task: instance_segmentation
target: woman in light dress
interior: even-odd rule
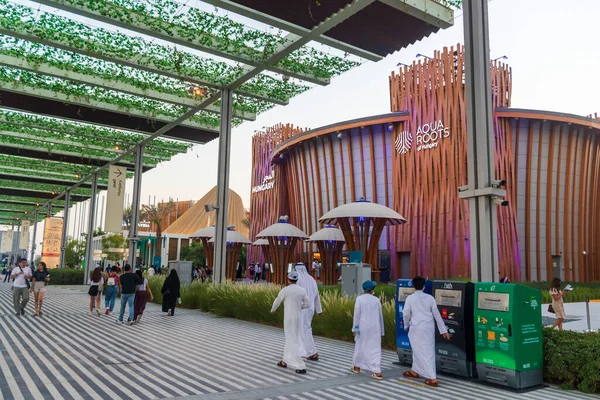
[[[556,320],[551,327],[553,329],[557,326],[559,330],[563,330],[563,321],[566,317],[564,309],[563,297],[566,293],[566,291],[560,289],[561,281],[559,278],[554,278],[549,292],[552,298],[552,307],[554,310]]]

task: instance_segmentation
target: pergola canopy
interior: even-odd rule
[[[251,244],[254,246],[269,246],[269,242],[268,239],[258,239],[253,243]]]
[[[253,244],[250,240],[240,233],[236,231],[232,230],[228,230],[227,233],[227,243],[238,244]],[[214,238],[210,238],[209,243],[214,243]]]
[[[129,171],[134,167],[136,145],[144,144],[143,170],[148,170],[197,144],[207,143],[219,136],[221,89],[233,89],[232,126],[238,125],[277,105],[286,105],[290,99],[316,85],[327,85],[330,80],[367,60],[375,60],[452,24],[454,1],[424,0],[416,2],[389,0],[336,0],[306,7],[306,1],[286,0],[253,1],[205,0],[192,6],[169,0],[36,0],[40,7],[31,7],[6,0],[0,2],[0,222],[32,214],[36,207],[46,206],[48,201],[57,207],[69,187],[72,201],[83,201],[91,195],[91,174],[98,173],[99,189],[107,188],[107,165],[115,164]]]
[[[277,238],[291,238],[308,239],[308,236],[301,230],[295,226],[286,222],[277,222],[260,232],[256,237],[260,239],[265,239],[270,237]]]
[[[190,234],[190,238],[195,239],[203,239],[201,238],[211,239],[214,237],[215,233],[215,226],[211,226],[209,227],[203,228],[195,232],[191,235]]]

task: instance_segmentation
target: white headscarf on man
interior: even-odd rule
[[[312,319],[315,313],[320,314],[322,313],[320,298],[317,284],[313,277],[308,274],[306,266],[302,263],[295,264],[295,269],[298,274],[298,278],[297,285],[306,290],[310,305],[309,308],[302,311],[302,317],[303,333],[302,337],[304,344],[304,349],[307,351],[302,356],[307,358],[318,354],[312,334]]]

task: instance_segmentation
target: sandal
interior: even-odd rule
[[[317,354],[319,353],[315,354],[307,358],[307,360],[314,361],[318,361],[319,359],[319,355]]]
[[[406,371],[401,374],[405,377],[417,379],[419,378],[419,375],[415,372],[411,370],[407,371]]]
[[[359,374],[360,372],[360,368],[354,367],[355,366],[351,367],[351,372],[353,372],[355,374]]]
[[[277,366],[284,368],[287,368],[287,364],[285,362],[281,361],[280,360],[277,364]]]
[[[438,382],[439,381],[435,380],[428,379],[424,381],[425,385],[433,387],[438,387]]]
[[[298,369],[294,371],[298,374],[305,374],[307,373],[306,369]]]
[[[373,373],[371,376],[372,378],[378,380],[382,380],[383,378],[383,376],[380,372],[379,374]]]

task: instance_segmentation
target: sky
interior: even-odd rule
[[[596,52],[598,35],[597,27],[600,16],[600,0],[491,0],[489,6],[490,46],[492,59],[506,55],[513,72],[512,107],[554,111],[583,115],[600,112],[600,101],[598,97],[600,90],[600,52]],[[411,64],[417,53],[428,55],[444,47],[464,43],[462,11],[457,11],[454,26],[432,35],[375,63],[369,62],[334,79],[329,86],[315,88],[291,100],[289,106],[279,106],[258,116],[255,122],[246,122],[232,131],[230,188],[240,195],[246,208],[250,206],[251,164],[251,139],[255,131],[280,123],[290,123],[303,127],[314,128],[346,120],[390,112],[388,77],[398,63]],[[167,199],[197,200],[216,185],[218,139],[204,145],[196,146],[186,154],[179,155],[143,175],[142,190],[142,202]],[[72,217],[70,234],[76,232],[76,222]],[[131,193],[133,182],[128,180],[126,192]],[[38,230],[37,243],[41,241],[41,223]],[[17,0],[26,4],[27,0]],[[77,214],[73,208],[72,216]]]

